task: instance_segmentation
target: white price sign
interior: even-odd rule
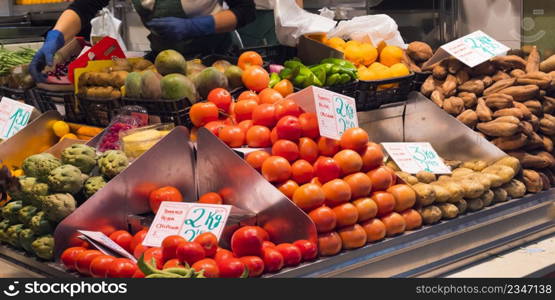
[[[0,139],[7,139],[14,135],[20,130],[26,126],[29,121],[34,108],[35,107],[14,100],[6,97],[3,97],[0,102]]]
[[[426,171],[438,174],[450,174],[451,172],[450,168],[444,164],[442,159],[438,155],[433,148],[430,143],[381,143],[381,144],[400,169],[405,172],[412,174],[416,174],[420,171]]]

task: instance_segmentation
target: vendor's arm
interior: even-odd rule
[[[62,32],[66,41],[71,39],[81,31],[83,24],[90,24],[90,22],[101,9],[109,4],[109,0],[75,0],[62,14],[55,25],[54,29]]]

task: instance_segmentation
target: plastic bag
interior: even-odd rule
[[[365,42],[370,42],[376,47],[383,41],[389,45],[397,46],[403,48],[407,48],[398,29],[397,23],[390,17],[384,14],[378,15],[369,15],[356,17],[347,21],[341,21],[336,28],[328,32],[328,38],[337,37]]]
[[[326,32],[330,30],[334,27],[336,22],[325,17],[307,12],[298,6],[294,0],[278,0],[274,9],[275,21],[275,25],[276,35],[280,43],[287,46],[296,47],[298,39],[302,34],[321,32]]]
[[[103,8],[99,13],[99,15],[91,20],[91,25],[92,27],[90,37],[91,35],[91,43],[94,44],[92,41],[93,37],[103,37],[108,36],[116,39],[120,46],[123,51],[126,52],[126,48],[125,43],[120,33],[120,27],[122,22],[118,19],[114,17],[112,13],[106,8]]]

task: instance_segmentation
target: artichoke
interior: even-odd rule
[[[41,153],[43,154],[38,154],[27,157],[23,162],[22,168],[26,176],[34,177],[41,181],[45,181],[52,170],[62,165],[61,161],[56,158],[52,155],[47,153]]]
[[[102,155],[98,160],[98,164],[101,174],[107,178],[112,178],[116,176],[121,172],[129,165],[129,161],[125,153],[119,150],[108,150],[102,154]]]
[[[79,168],[81,172],[86,173],[90,173],[96,165],[96,150],[89,146],[82,144],[76,144],[64,149],[61,155],[61,159],[64,164],[69,164]]]
[[[47,182],[50,188],[54,192],[76,194],[82,189],[83,185],[83,179],[81,171],[77,167],[70,165],[63,165],[51,171],[47,179]]]
[[[9,192],[10,197],[14,200],[20,200],[26,203],[30,203],[33,197],[32,193],[32,189],[37,182],[37,179],[33,177],[28,177],[22,176],[18,178],[19,183],[19,187],[14,188],[14,189]]]
[[[42,198],[42,208],[48,219],[49,220],[55,222],[59,222],[74,211],[76,208],[76,201],[72,195],[67,193],[64,194],[61,193],[57,194],[53,194]]]
[[[94,194],[99,190],[106,185],[106,182],[102,176],[94,176],[96,177],[91,177],[85,182],[84,187],[84,193],[87,198],[91,197]]]
[[[40,211],[32,217],[28,225],[30,229],[34,232],[35,235],[42,235],[46,234],[54,232],[53,231],[53,226],[46,216],[45,212],[41,211]]]
[[[37,207],[30,205],[26,206],[25,206],[18,211],[17,214],[19,222],[23,224],[28,224],[31,219],[39,210]]]
[[[14,223],[18,222],[18,212],[23,206],[23,202],[20,200],[16,201],[11,201],[4,205],[1,210],[3,218],[10,220],[10,222]]]
[[[33,253],[32,247],[31,245],[33,241],[37,238],[34,234],[32,230],[28,228],[24,229],[19,232],[19,242],[22,248],[29,253]]]
[[[44,183],[36,183],[31,190],[31,193],[30,204],[40,208],[41,204],[41,199],[43,196],[47,196],[49,193],[49,188],[48,184]]]
[[[45,260],[51,260],[53,259],[54,249],[54,240],[53,235],[49,234],[47,235],[41,236],[36,239],[32,242],[31,247],[36,256]]]
[[[5,232],[7,236],[7,242],[13,246],[18,248],[22,247],[19,241],[19,233],[22,229],[23,231],[24,225],[22,224],[18,224],[8,227],[5,231]]]
[[[5,219],[0,222],[0,241],[6,242],[8,241],[8,237],[6,233],[6,230],[10,227],[12,223],[7,219]]]

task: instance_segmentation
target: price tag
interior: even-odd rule
[[[165,237],[172,235],[182,235],[187,241],[192,241],[199,235],[205,232],[212,232],[219,238],[225,226],[231,210],[231,205],[218,205],[197,203],[177,202],[170,202],[164,201],[161,205],[142,243],[144,246],[155,247],[159,247]]]
[[[6,97],[3,97],[0,102],[0,138],[5,139],[9,138],[15,134],[20,130],[26,126],[29,121],[34,108],[35,107],[14,100]]]
[[[95,231],[77,230],[87,238],[116,253],[120,255],[130,259],[134,262],[136,262],[136,258],[116,243],[103,233]]]
[[[350,128],[358,127],[358,122],[355,99],[341,94],[336,93],[317,87],[311,86],[303,90],[288,97],[294,100],[307,112],[313,112],[317,114],[319,126],[320,135],[332,139],[339,140],[344,131]]]
[[[401,170],[411,174],[415,174],[422,170],[438,174],[450,174],[451,172],[450,168],[444,164],[441,158],[437,154],[431,145],[432,144],[425,142],[427,143],[380,143],[384,148]]]

